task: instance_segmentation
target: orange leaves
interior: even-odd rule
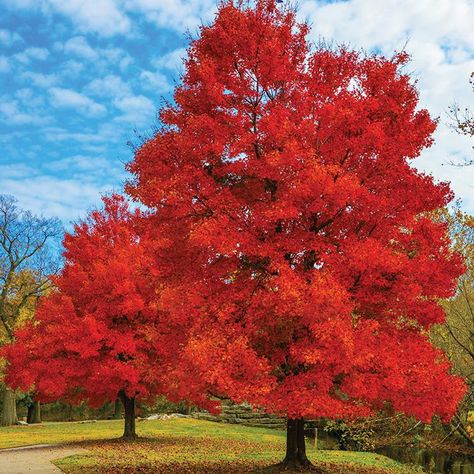
[[[305,38],[308,26],[296,24],[293,12],[280,11],[271,0],[259,0],[254,8],[225,2],[212,25],[201,29],[201,36],[191,44],[182,85],[176,90],[175,105],[161,112],[167,125],[138,151],[130,168],[136,179],[130,194],[155,210],[159,223],[149,232],[171,244],[156,259],[167,269],[161,303],[171,321],[186,323],[192,337],[183,339],[183,352],[199,373],[195,378],[188,366],[177,363],[177,371],[199,392],[205,379],[207,389],[294,416],[361,416],[388,400],[399,409],[422,416],[452,410],[462,391],[459,380],[452,377],[422,336],[430,325],[443,318],[435,299],[450,294],[462,269],[458,258],[450,252],[446,230],[419,216],[447,203],[452,198],[449,188],[407,165],[431,142],[435,123],[424,110],[417,111],[418,93],[401,68],[408,58],[402,53],[390,59],[375,56],[365,57],[344,48],[326,49],[323,45],[311,51]],[[446,396],[436,396],[433,375],[456,390],[442,389]]]
[[[42,300],[37,313],[38,325],[18,334],[16,343],[7,349],[9,362],[8,376],[13,386],[33,385],[39,396],[46,400],[62,398],[74,401],[86,400],[95,405],[115,399],[119,390],[141,397],[150,397],[162,392],[161,384],[164,371],[150,371],[152,364],[162,363],[166,352],[164,343],[171,332],[171,325],[166,336],[156,329],[160,322],[160,313],[157,309],[157,280],[159,273],[154,269],[155,263],[150,250],[161,247],[148,240],[143,224],[143,216],[139,211],[132,212],[122,196],[104,197],[104,210],[93,211],[85,222],[75,226],[74,234],[67,234],[65,238],[66,264],[56,281],[57,291]]]
[[[208,219],[195,227],[190,233],[190,242],[196,242],[197,245],[207,245],[214,249],[216,253],[224,254],[228,253],[232,253],[237,250],[238,241],[235,241],[234,235],[228,232],[228,228],[232,225],[228,216],[224,215],[218,218],[212,219]]]
[[[381,327],[375,333],[368,325],[360,324],[355,334],[356,348],[362,355],[366,354],[365,360],[358,357],[355,374],[345,379],[342,389],[351,396],[373,401],[382,400],[389,401],[395,410],[413,414],[424,421],[429,421],[434,412],[445,418],[455,411],[458,402],[465,390],[465,385],[461,378],[448,374],[449,365],[440,351],[432,347],[428,339],[412,330]],[[443,387],[443,394],[438,393],[441,386]]]
[[[187,364],[187,370],[193,372],[195,377],[199,377],[205,388],[209,389],[211,393],[224,394],[239,402],[253,398],[263,401],[275,383],[274,377],[269,374],[270,369],[266,361],[259,358],[245,336],[240,335],[228,327],[221,327],[220,331],[210,329],[205,335],[191,336],[184,351],[182,363]]]

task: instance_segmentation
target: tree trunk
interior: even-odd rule
[[[32,424],[33,422],[35,407],[34,401],[32,404],[28,406],[27,416],[27,420],[26,420],[28,424]]]
[[[279,465],[281,468],[290,470],[295,469],[308,468],[312,466],[312,465],[306,455],[306,450],[304,432],[304,419],[300,418],[301,419],[287,419],[287,436],[286,455],[283,461]]]
[[[68,411],[67,420],[69,421],[73,421],[73,407],[72,405],[68,405]]]
[[[40,423],[42,422],[41,417],[41,405],[39,401],[34,401],[34,407],[33,418],[31,422],[32,424]]]
[[[10,426],[16,424],[17,420],[16,405],[16,397],[15,392],[8,388],[6,388],[3,395],[3,406],[2,417],[0,423],[1,426]]]
[[[27,422],[28,424],[32,424],[41,423],[41,405],[39,401],[35,401],[33,400],[32,404],[28,406],[27,418]]]
[[[33,423],[42,423],[41,412],[41,402],[39,401],[35,401],[35,414],[34,418]]]
[[[114,407],[113,419],[121,419],[122,417],[122,404],[119,398],[118,398],[115,400]]]
[[[135,424],[135,397],[128,397],[122,389],[119,393],[119,397],[123,405],[125,413],[124,424],[124,432],[122,437],[125,439],[133,439],[137,437],[136,433]]]

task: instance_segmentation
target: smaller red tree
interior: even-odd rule
[[[157,270],[147,254],[146,236],[141,232],[143,216],[139,211],[131,212],[123,198],[115,195],[104,199],[105,209],[91,213],[85,221],[75,226],[74,232],[65,236],[65,264],[61,273],[54,280],[57,290],[43,300],[38,308],[36,320],[14,334],[17,341],[5,348],[4,353],[9,363],[6,378],[8,385],[28,391],[33,385],[39,398],[45,402],[62,399],[72,402],[86,401],[93,407],[120,397],[125,409],[124,438],[135,437],[135,399],[151,399],[157,394],[165,392],[165,347],[173,347],[176,338],[169,338],[169,328],[164,330],[155,301]],[[162,343],[167,338],[168,345]]]

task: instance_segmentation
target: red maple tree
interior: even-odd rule
[[[418,93],[402,68],[409,58],[404,53],[388,58],[362,55],[344,48],[311,47],[307,39],[308,26],[296,22],[294,11],[278,7],[274,0],[257,0],[255,8],[232,0],[222,3],[213,25],[201,28],[200,37],[191,43],[181,85],[175,90],[174,102],[161,111],[162,129],[140,147],[128,169],[135,175],[127,189],[129,194],[156,212],[154,231],[161,239],[155,253],[169,280],[159,302],[169,319],[189,328],[189,336],[178,363],[215,394],[251,404],[288,417],[286,466],[308,465],[303,436],[303,418],[367,416],[384,406],[428,420],[435,414],[450,418],[464,390],[463,381],[449,374],[447,359],[428,340],[429,327],[445,318],[437,299],[452,296],[462,265],[459,256],[451,252],[446,227],[431,220],[429,212],[445,205],[453,198],[448,186],[413,168],[409,162],[431,143],[435,124],[426,110],[418,108]]]
[[[141,230],[144,217],[139,211],[131,212],[122,196],[104,198],[104,209],[92,212],[84,222],[76,225],[73,232],[64,236],[65,266],[54,282],[57,290],[43,299],[38,308],[35,321],[16,333],[14,344],[5,348],[4,354],[9,362],[6,379],[12,387],[27,390],[33,386],[38,398],[45,402],[61,399],[72,402],[86,401],[94,407],[120,397],[125,409],[125,424],[124,437],[135,437],[135,399],[149,400],[165,391],[166,357],[178,342],[175,337],[169,337],[170,327],[166,326],[155,303],[159,272],[148,254],[151,244]]]

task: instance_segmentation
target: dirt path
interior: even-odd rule
[[[65,447],[58,445],[37,445],[24,447],[0,450],[0,474],[30,474],[28,473],[40,474],[61,473],[62,471],[51,463],[51,460],[68,456],[83,451],[82,449],[78,448]]]

